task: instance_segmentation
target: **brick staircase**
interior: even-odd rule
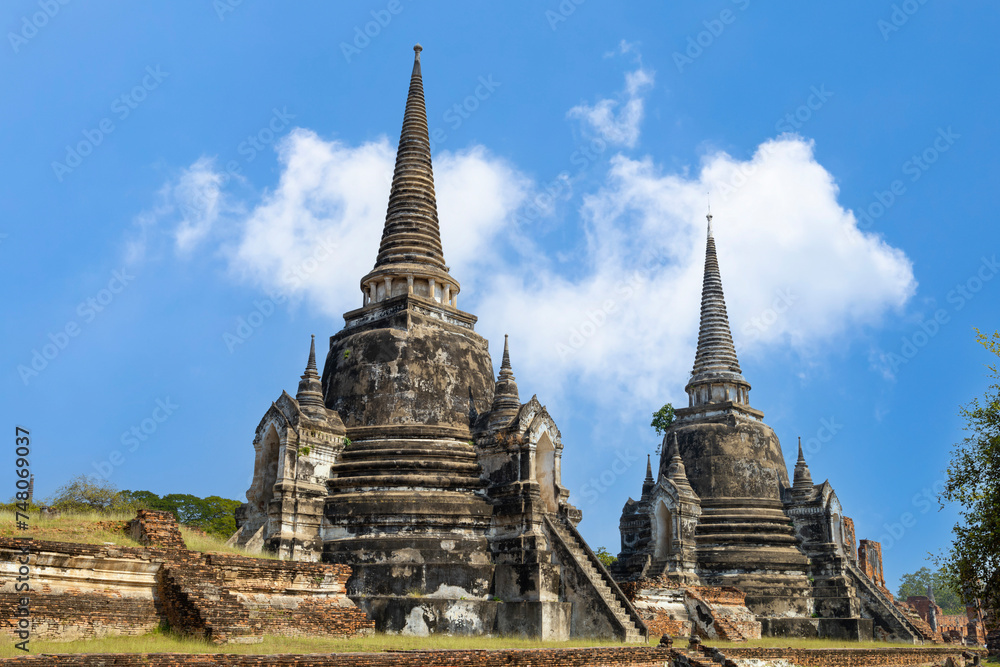
[[[251,619],[250,613],[235,595],[228,591],[222,577],[210,567],[199,562],[165,564],[160,573],[160,600],[170,625],[195,636],[202,636],[214,643],[255,643],[260,641],[263,629],[260,623]]]
[[[619,633],[619,638],[626,642],[643,643],[647,641],[648,631],[641,617],[628,600],[610,574],[572,525],[562,517],[552,518],[545,516],[545,522],[552,534],[572,558],[579,572],[583,573],[617,622]]]
[[[908,616],[898,609],[894,602],[879,589],[858,566],[848,561],[846,570],[849,574],[849,580],[861,594],[861,599],[869,606],[869,610],[876,618],[876,624],[888,629],[892,632],[896,641],[911,641],[915,643],[922,643],[925,639],[924,635]]]

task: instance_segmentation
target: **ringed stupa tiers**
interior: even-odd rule
[[[344,314],[345,327],[330,338],[320,386],[312,350],[296,398],[283,392],[256,429],[254,480],[238,518],[237,544],[270,550],[285,558],[348,564],[353,568],[347,594],[384,631],[409,633],[520,634],[550,639],[591,636],[644,641],[647,629],[619,587],[576,530],[583,514],[569,503],[569,492],[561,483],[562,440],[557,426],[536,397],[521,403],[506,338],[499,375],[495,377],[487,341],[475,332],[476,315],[458,309],[459,282],[450,272],[441,241],[418,44],[415,54],[382,236],[372,270],[360,279],[361,307]]]
[[[747,608],[756,615],[764,634],[870,639],[876,635],[900,641],[919,641],[919,630],[895,607],[890,596],[859,568],[851,520],[843,516],[841,505],[829,482],[814,485],[800,445],[794,479],[790,484],[778,437],[748,400],[751,387],[740,367],[729,324],[712,223],[709,213],[698,341],[692,373],[685,386],[689,406],[676,410],[676,419],[664,435],[657,477],[649,468],[639,501],[628,498],[620,519],[621,547],[615,574],[621,579],[638,581],[662,578],[684,585],[732,586],[744,593]]]

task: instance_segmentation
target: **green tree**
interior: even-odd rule
[[[995,365],[987,365],[991,382],[982,398],[975,398],[959,412],[966,421],[967,438],[955,445],[946,474],[947,478],[941,497],[942,502],[957,502],[960,506],[960,521],[953,527],[953,542],[949,550],[938,560],[953,588],[959,592],[964,602],[973,603],[978,599],[985,609],[1000,611],[1000,373]],[[989,337],[976,329],[978,342],[992,354],[1000,358],[1000,330]]]
[[[122,496],[114,485],[105,480],[85,475],[80,475],[56,490],[50,498],[46,499],[45,504],[60,511],[75,512],[94,511],[98,512],[127,511],[135,508],[126,497]]]
[[[651,425],[655,430],[658,435],[663,436],[670,427],[675,418],[675,412],[671,403],[667,403],[653,414]],[[660,455],[662,447],[662,441],[657,447],[656,454]]]
[[[609,568],[617,562],[617,558],[608,552],[606,548],[602,546],[595,551],[595,554],[605,567]]]
[[[965,607],[959,595],[951,585],[945,572],[940,570],[933,572],[928,567],[922,567],[916,572],[902,575],[899,588],[897,594],[897,598],[905,601],[908,596],[926,596],[928,585],[932,587],[935,600],[945,613],[950,615],[965,614]]]
[[[236,530],[234,510],[241,505],[240,501],[227,499],[217,496],[202,498],[189,494],[169,494],[162,497],[148,491],[123,491],[122,495],[145,508],[172,512],[180,524],[197,528],[205,532],[226,538],[230,537]]]

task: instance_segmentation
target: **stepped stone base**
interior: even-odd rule
[[[351,572],[348,566],[258,559],[234,555],[194,552],[183,549],[136,548],[0,538],[0,607],[9,610],[2,620],[4,631],[16,637],[17,619],[14,615],[20,595],[15,589],[18,561],[26,553],[30,562],[32,591],[30,597],[32,639],[67,641],[107,636],[144,634],[165,623],[180,632],[222,643],[259,641],[262,635],[339,637],[370,633],[375,625],[346,596],[346,582]]]

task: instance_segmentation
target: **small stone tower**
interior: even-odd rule
[[[319,535],[326,495],[325,482],[344,445],[345,427],[336,411],[328,409],[323,404],[313,338],[310,344],[308,360],[295,397],[283,392],[267,411],[256,429],[254,441],[255,461],[253,482],[247,493],[248,503],[237,510],[237,532],[231,541],[249,549],[268,549],[283,558],[312,561],[320,561],[322,542]]]

